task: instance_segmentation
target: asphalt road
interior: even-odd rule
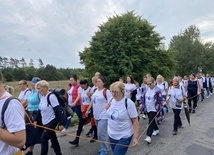
[[[151,144],[147,144],[144,140],[146,136],[146,127],[149,119],[140,119],[140,130],[139,135],[143,134],[139,141],[139,145],[135,147],[130,147],[126,155],[214,155],[214,95],[207,99],[202,102],[198,101],[198,106],[195,114],[190,113],[191,125],[189,128],[185,115],[183,110],[181,113],[181,117],[183,124],[184,128],[178,129],[178,135],[172,135],[173,123],[173,113],[171,109],[169,111],[165,116],[165,120],[159,126],[160,134],[152,137],[152,141]],[[68,142],[74,139],[77,127],[77,126],[68,129],[68,135],[57,134],[59,140],[63,155],[97,155],[99,148],[99,143],[90,143],[89,140],[91,139],[86,139],[85,135],[87,132],[90,126],[86,125],[82,134],[83,138],[84,139],[80,139],[79,147],[72,146]],[[34,155],[40,155],[40,145],[36,145],[34,149]],[[49,155],[53,155],[54,153],[53,149],[49,146]]]

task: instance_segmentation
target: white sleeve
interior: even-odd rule
[[[78,94],[82,94],[83,89],[81,88],[83,87],[79,87],[78,90]]]
[[[59,105],[59,103],[56,96],[53,94],[52,93],[49,97],[50,101],[52,107],[54,107],[58,105]]]
[[[5,124],[7,128],[7,130],[11,133],[17,132],[25,129],[24,113],[24,109],[20,102],[18,100],[14,99],[12,99],[9,104],[6,111],[5,112]]]
[[[108,102],[111,97],[112,99],[112,95],[109,89],[108,88],[106,92],[107,98],[107,100]]]
[[[24,98],[24,100],[27,100],[29,97],[31,93],[31,91],[29,90],[25,93]]]
[[[134,118],[138,117],[138,114],[135,103],[130,99],[127,99],[127,110],[130,118]]]

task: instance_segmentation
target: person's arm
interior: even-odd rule
[[[81,93],[78,93],[78,95],[74,102],[72,103],[71,107],[75,107],[77,103],[80,99],[81,97]]]
[[[201,92],[201,87],[198,80],[197,81],[197,88],[198,96]]]
[[[138,139],[139,125],[138,117],[134,118],[132,118],[134,132],[133,136],[132,140],[133,138],[133,142],[132,146],[134,146],[138,145]]]
[[[89,112],[91,109],[93,105],[92,100],[89,104],[89,105],[86,111],[85,116],[88,117]]]
[[[12,146],[19,148],[23,148],[23,147],[25,144],[26,138],[26,134],[25,130],[17,131],[19,132],[9,133],[7,130],[0,128],[0,140]]]

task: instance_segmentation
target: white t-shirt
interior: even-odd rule
[[[31,93],[30,88],[29,90],[28,88],[20,92],[19,96],[18,97],[19,100],[22,101],[27,100]]]
[[[73,86],[70,86],[72,87],[68,90],[67,95],[68,93],[68,104],[71,105],[72,103],[72,96]]]
[[[23,105],[22,107],[21,103],[17,101],[19,100],[14,99],[12,100],[11,100],[7,108],[7,109],[4,114],[5,121],[5,125],[7,128],[8,132],[12,133],[20,131],[25,129],[24,112]],[[13,155],[17,150],[18,152],[18,148],[11,146],[0,140],[0,154],[3,155]],[[0,101],[0,113],[1,113],[3,105],[6,100],[9,96],[11,96],[12,95],[7,92],[6,92],[1,96]],[[2,124],[1,114],[0,117],[0,124]]]
[[[111,102],[111,105],[107,111],[108,121],[108,135],[112,138],[118,140],[122,138],[127,138],[133,135],[133,126],[131,118],[136,118],[138,115],[134,102],[133,102],[129,99],[127,99],[127,108],[126,110],[125,102],[125,98],[121,99],[123,100],[117,101],[114,98]]]
[[[142,88],[140,87],[137,88],[136,100],[140,100],[140,99],[142,92]]]
[[[41,111],[42,123],[44,125],[48,124],[51,121],[55,118],[56,118],[53,107],[57,106],[58,104],[59,106],[59,103],[56,96],[53,94],[51,94],[49,100],[50,98],[50,101],[51,105],[48,105],[47,99],[48,93],[46,96],[42,96],[40,100],[39,109]]]
[[[168,83],[164,81],[165,82],[163,82],[160,84],[157,83],[157,87],[159,87],[161,91],[162,95],[166,95],[166,91],[168,88]]]
[[[91,87],[89,87],[85,90],[80,87],[81,89],[81,100],[83,105],[89,105],[90,101],[91,101],[88,95],[87,94],[89,91],[90,93]]]
[[[170,95],[170,100],[169,98],[170,106],[171,108],[176,109],[182,109],[183,107],[183,101],[180,108],[175,106],[176,105],[176,101],[178,98],[178,100],[184,97],[185,95],[186,97],[186,94],[184,88],[181,86],[178,87],[180,88],[176,88],[172,86],[170,89],[168,94]]]
[[[93,114],[95,119],[98,120],[103,119],[107,119],[107,118],[106,112],[105,105],[109,100],[112,96],[111,92],[107,89],[106,93],[107,99],[107,101],[105,97],[104,98],[103,90],[105,89],[99,90],[97,89],[94,93],[91,98],[91,100],[93,104]]]
[[[127,83],[123,84],[125,85],[125,95],[127,98],[131,98],[131,92],[135,90],[136,89],[136,85],[132,83]]]
[[[198,78],[199,83],[201,88],[203,88],[203,79],[202,78]]]
[[[155,104],[154,101],[155,89],[151,89],[149,87],[145,95],[145,100],[147,112],[152,112],[150,111],[156,112]]]

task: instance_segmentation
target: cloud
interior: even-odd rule
[[[155,0],[102,0],[77,0],[79,1],[57,0],[2,0],[0,7],[0,49],[2,57],[6,57],[21,58],[25,56],[26,60],[34,59],[35,64],[37,59],[41,58],[45,64],[51,64],[57,67],[68,68],[83,68],[84,66],[79,63],[79,59],[78,52],[83,50],[85,46],[88,46],[91,38],[98,29],[99,25],[107,21],[108,17],[111,17],[116,14],[120,14],[134,10],[136,14],[148,20],[154,26],[156,31],[165,37],[165,43],[168,44],[172,36],[178,34],[181,30],[185,30],[189,25],[195,25],[200,27],[202,39],[213,40],[213,30],[214,12],[213,8],[214,4],[214,0],[196,0],[192,1],[180,0],[181,1],[173,0],[163,0],[159,1]]]

